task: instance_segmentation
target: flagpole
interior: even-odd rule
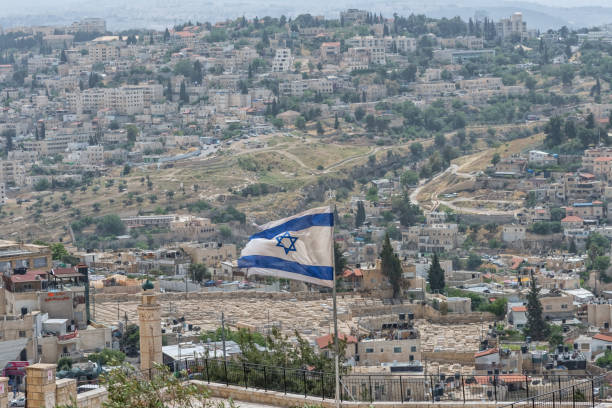
[[[333,312],[334,334],[334,349],[335,387],[335,407],[340,408],[340,400],[339,395],[340,391],[339,370],[339,343],[338,334],[337,311],[336,282],[335,248],[335,225],[332,229],[332,245],[331,245],[333,273],[333,285],[332,289],[333,303]],[[335,213],[335,203],[333,199],[331,208],[333,217]]]

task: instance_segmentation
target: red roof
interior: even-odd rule
[[[494,348],[486,350],[476,353],[475,353],[474,357],[476,358],[497,353],[498,353],[498,349],[497,348]]]
[[[317,338],[316,340],[317,346],[318,344],[319,349],[323,349],[327,347],[329,345],[333,343],[333,337],[332,333],[327,335],[323,336]],[[342,333],[341,332],[338,336],[340,340],[344,340],[348,343],[357,343],[358,341],[356,337],[348,335],[348,336]]]
[[[563,222],[583,222],[583,219],[577,216],[568,216],[564,218],[560,221]]]
[[[43,276],[47,274],[47,272],[42,270],[30,270],[23,274],[14,274],[10,276],[11,281],[14,283],[30,282],[37,281],[41,281],[40,276]]]
[[[77,273],[76,269],[71,267],[70,268],[66,267],[59,267],[57,268],[53,268],[52,270],[52,274],[57,275],[65,275]]]
[[[349,269],[345,269],[343,273],[343,277],[346,278],[354,276],[357,277],[363,277],[363,274],[361,270],[359,269],[352,269],[354,270]]]
[[[592,337],[595,339],[604,341],[608,342],[612,342],[612,335],[609,334],[599,333]]]
[[[515,306],[510,309],[514,312],[526,312],[527,310],[526,306]]]
[[[519,268],[522,263],[525,261],[523,260],[525,259],[516,257],[512,259],[512,263],[511,268],[515,270]]]

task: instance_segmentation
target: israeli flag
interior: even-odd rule
[[[309,210],[288,218],[268,223],[260,227],[261,231],[251,236],[249,241],[241,252],[241,256],[238,260],[238,267],[247,269],[248,274],[271,276],[281,278],[298,280],[329,287],[333,287],[334,276],[333,265],[333,230],[334,220],[333,213],[330,207],[322,207]]]

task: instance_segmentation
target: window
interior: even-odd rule
[[[417,347],[415,346],[411,346],[411,352],[415,352],[417,351]]]
[[[551,310],[552,309],[552,305],[546,305],[545,309],[547,310]]]
[[[19,332],[19,337],[22,338],[26,337],[26,332],[22,330],[20,331]]]
[[[568,307],[568,305],[566,304],[562,304],[561,307],[561,309],[567,309]]]
[[[366,353],[373,353],[374,351],[374,349],[372,348],[366,348]]]
[[[394,347],[393,352],[396,353],[401,353],[402,351],[401,347]]]

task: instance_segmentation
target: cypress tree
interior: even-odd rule
[[[550,329],[542,315],[542,306],[539,297],[540,290],[537,286],[535,277],[532,272],[531,276],[530,289],[527,298],[527,326],[525,331],[533,340],[540,341],[545,340],[548,336]]]
[[[402,272],[401,263],[398,257],[394,252],[390,242],[389,234],[387,233],[383,244],[380,256],[381,260],[381,268],[382,272],[389,280],[393,289],[393,298],[398,298],[401,293],[400,283]]]
[[[438,256],[437,254],[434,254],[430,267],[428,271],[428,279],[430,286],[431,291],[440,291],[444,289],[445,285],[445,280],[444,271],[441,267]]]
[[[362,201],[358,201],[357,204],[357,211],[355,219],[355,224],[358,229],[364,222],[366,218],[365,209]]]

